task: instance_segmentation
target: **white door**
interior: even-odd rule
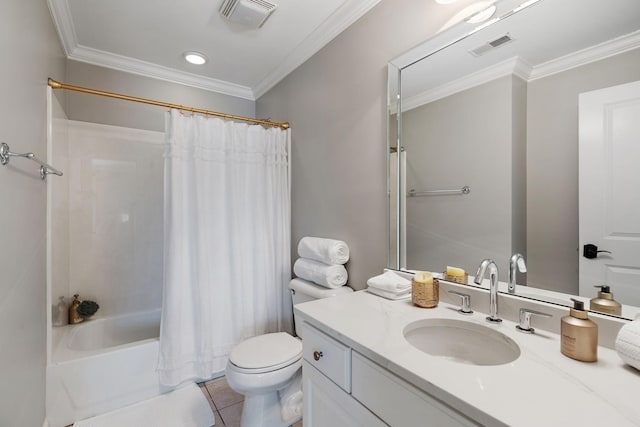
[[[592,297],[596,295],[595,285],[609,285],[616,299],[624,304],[640,306],[640,81],[580,94],[579,101],[579,240],[580,259],[579,266],[579,292],[581,296]],[[582,254],[585,244],[595,244],[599,250],[611,251],[598,253],[596,258],[588,259]]]

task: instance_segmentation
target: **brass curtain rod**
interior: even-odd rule
[[[100,90],[67,84],[59,82],[53,79],[49,78],[48,85],[54,89],[63,89],[124,100],[136,102],[196,113],[206,115],[219,117],[228,119],[244,121],[272,127],[279,127],[285,130],[290,128],[289,123],[280,123],[234,115],[211,111],[203,109],[191,107],[187,107],[180,105],[126,95]]]

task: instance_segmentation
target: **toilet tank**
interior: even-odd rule
[[[292,297],[293,305],[314,300],[348,294],[353,292],[353,289],[347,286],[343,286],[338,288],[328,288],[300,279],[294,279],[290,281],[289,287]],[[298,321],[294,313],[294,318],[296,333],[302,339],[302,331],[301,322]]]

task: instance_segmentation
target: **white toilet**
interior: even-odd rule
[[[302,355],[302,341],[286,333],[281,332],[257,336],[244,341],[231,350],[225,372],[228,384],[235,391],[245,396],[241,419],[241,427],[282,427],[292,425],[302,418],[302,390],[301,377]],[[346,286],[335,289],[327,288],[293,279],[289,286],[292,296],[293,304],[350,293],[352,289]],[[301,338],[301,327],[294,317],[297,333]]]

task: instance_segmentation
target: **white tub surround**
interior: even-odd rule
[[[52,427],[62,427],[79,420],[94,416],[162,394],[170,390],[160,385],[156,371],[159,343],[160,310],[151,311],[107,318],[97,318],[79,324],[53,328],[52,353],[52,362],[47,368],[47,419]]]
[[[583,363],[567,358],[560,353],[560,338],[557,332],[549,332],[559,328],[560,318],[568,313],[568,309],[551,305],[500,295],[500,316],[505,320],[499,324],[490,324],[485,321],[488,292],[461,285],[442,284],[440,291],[440,305],[434,309],[424,309],[413,306],[410,301],[390,301],[362,291],[340,297],[306,303],[295,306],[295,314],[305,322],[307,328],[314,327],[345,354],[350,352],[346,366],[348,378],[334,384],[342,384],[340,391],[344,396],[332,399],[331,408],[346,415],[364,411],[363,418],[374,414],[388,424],[399,425],[410,421],[412,409],[419,409],[424,417],[424,406],[434,407],[429,420],[446,419],[440,425],[499,425],[520,426],[571,425],[591,426],[614,425],[618,427],[640,425],[640,408],[637,404],[636,390],[640,388],[640,372],[626,366],[611,347],[617,330],[625,321],[604,316],[589,315],[600,327],[600,343],[597,363]],[[497,330],[517,343],[522,353],[514,362],[496,366],[480,366],[465,364],[425,354],[408,343],[402,332],[410,322],[429,318],[444,318],[476,323]],[[303,341],[305,362],[303,368],[306,400],[304,417],[305,425],[316,416],[312,403],[322,397],[322,378],[331,378],[331,372],[322,366],[333,351],[331,346],[319,360],[314,362],[314,341]],[[554,315],[551,319],[534,318],[532,323],[537,333],[530,335],[517,332],[514,315],[520,307],[531,308]],[[458,313],[459,298],[446,292],[454,287],[461,292],[472,293],[471,307],[476,313],[465,316]],[[400,398],[397,392],[410,390],[406,398]]]
[[[51,301],[57,301],[60,296],[69,297],[77,292],[81,299],[95,300],[100,306],[98,315],[107,317],[150,310],[161,307],[162,301],[163,230],[163,151],[164,133],[75,121],[59,120],[54,123],[54,139],[51,144],[51,163],[65,172],[63,180],[49,180],[50,198],[49,208],[50,224],[49,251],[51,260],[49,289]]]

